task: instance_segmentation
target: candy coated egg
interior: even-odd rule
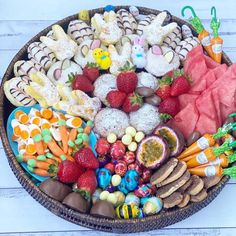
[[[129,134],[125,134],[122,138],[122,143],[126,145],[130,145],[130,144],[132,141],[132,136]]]
[[[128,146],[129,151],[133,151],[132,152],[136,151],[137,147],[137,143],[135,142],[131,142]]]
[[[125,133],[128,134],[129,134],[133,137],[135,137],[136,133],[136,129],[134,127],[130,126],[126,128]]]
[[[140,131],[136,133],[135,137],[135,141],[139,143],[145,136],[146,135],[142,132]]]
[[[104,168],[102,168],[98,170],[97,176],[98,186],[103,189],[105,189],[110,184],[111,178],[111,173],[108,169]]]
[[[100,200],[107,200],[109,194],[110,194],[106,189],[104,192],[103,190],[100,194],[100,198],[99,196]]]
[[[114,194],[116,195],[117,201],[116,206],[123,204],[125,201],[125,197],[124,193],[123,193],[120,191],[115,191]]]
[[[117,202],[117,198],[115,194],[114,193],[110,193],[107,198],[107,201],[112,203],[114,206]]]
[[[109,135],[108,133],[107,140],[110,144],[111,142],[111,144],[116,142],[117,138],[116,134],[112,133],[110,133]]]
[[[137,171],[135,170],[128,170],[125,175],[124,179],[125,181],[125,185],[127,190],[132,191],[138,186],[139,175]]]
[[[125,199],[125,203],[129,205],[131,204],[135,204],[135,205],[139,206],[140,202],[139,196],[138,198],[133,192],[132,192],[128,194]]]
[[[121,176],[116,174],[114,176],[113,174],[111,181],[113,186],[118,186],[121,182]]]
[[[160,198],[156,197],[151,197],[151,199],[150,197],[146,203],[145,203],[143,207],[143,211],[145,215],[152,215],[157,213],[162,209],[163,205],[162,200]]]

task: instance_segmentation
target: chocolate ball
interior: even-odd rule
[[[115,211],[113,206],[112,203],[109,202],[104,200],[99,200],[101,201],[97,201],[92,207],[90,211],[90,214],[98,217],[112,218],[113,220],[115,217]]]
[[[73,209],[82,213],[87,213],[90,209],[91,205],[89,201],[85,200],[80,194],[80,193],[73,192],[66,196],[62,203],[68,206]]]
[[[50,197],[58,201],[63,201],[63,200],[68,194],[72,192],[72,189],[68,186],[67,185],[62,183],[57,180],[53,179],[48,179],[40,183],[39,188],[39,189]]]

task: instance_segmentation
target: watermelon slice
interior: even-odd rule
[[[224,74],[228,68],[229,67],[225,64],[221,64],[223,65],[217,66],[217,67],[213,69],[214,74],[217,80],[218,79],[223,75],[224,75]]]
[[[223,122],[228,116],[228,115],[236,111],[236,107],[235,104],[232,104],[232,106],[225,106],[224,104],[220,104],[221,115]]]
[[[181,95],[178,97],[180,105],[180,109],[182,110],[184,108],[189,104],[195,104],[196,98],[197,100],[198,95],[190,94],[184,94],[182,95]]]
[[[211,57],[204,55],[205,62],[207,66],[208,69],[213,69],[218,67],[219,65],[220,67],[220,64],[214,61]]]
[[[196,130],[198,130],[203,136],[205,133],[209,133],[212,134],[216,132],[218,128],[218,125],[216,121],[210,118],[204,114],[201,114],[198,121],[196,126]]]
[[[212,93],[212,97],[214,101],[215,108],[218,122],[219,126],[219,128],[222,124],[221,110],[219,98],[218,91],[217,89],[214,89],[210,92]]]
[[[195,127],[197,123],[199,115],[195,105],[191,104],[188,104],[185,108],[180,111],[173,119],[168,122],[168,124],[172,127],[177,129],[181,131],[185,138],[187,139],[190,134],[195,130]]]

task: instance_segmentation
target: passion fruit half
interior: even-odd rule
[[[139,144],[138,149],[136,153],[136,158],[140,165],[149,169],[155,169],[158,167],[169,157],[170,151],[167,143],[163,138],[156,135],[152,135],[143,139],[141,143]]]
[[[166,125],[160,125],[155,129],[154,134],[159,136],[163,138],[168,144],[170,151],[170,156],[175,156],[179,155],[182,151],[185,144],[184,138],[182,134],[178,131]]]

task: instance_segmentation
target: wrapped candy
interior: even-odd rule
[[[140,176],[142,174],[142,170],[140,166],[136,163],[133,163],[128,165],[128,170],[136,170]]]
[[[116,187],[111,185],[108,185],[106,188],[106,189],[109,193],[113,193],[116,189]]]
[[[107,188],[109,186],[111,179],[111,173],[108,169],[104,168],[102,168],[98,170],[97,175],[98,186],[103,189]]]
[[[114,194],[116,195],[117,201],[116,205],[118,206],[123,204],[125,201],[125,197],[124,193],[123,193],[120,191],[115,191]]]
[[[118,190],[125,194],[125,195],[128,194],[129,191],[126,189],[125,181],[123,177],[119,186],[118,185]]]
[[[125,185],[127,190],[132,191],[138,186],[139,175],[137,171],[135,170],[128,170],[125,175],[124,179],[125,181]]]
[[[117,217],[121,219],[125,219],[138,218],[140,211],[140,210],[137,206],[133,204],[131,205],[124,204],[119,206],[116,209],[116,213]]]
[[[151,185],[152,184],[141,184],[143,185],[139,185],[138,188],[139,189],[134,190],[134,194],[139,197],[145,197],[150,196],[152,192]]]
[[[135,162],[136,157],[135,156],[134,152],[131,152],[129,151],[125,153],[124,160],[127,164],[128,165]]]
[[[99,167],[102,168],[103,167],[110,162],[111,158],[109,157],[111,156],[105,155],[101,156],[97,156],[99,157],[97,158],[99,163]]]
[[[121,176],[124,176],[127,171],[127,166],[125,162],[123,161],[118,161],[118,162],[115,166],[115,173]]]
[[[115,164],[111,163],[109,163],[105,165],[104,168],[108,169],[111,173],[112,174],[114,174],[115,170]]]
[[[142,175],[143,183],[147,183],[150,182],[150,178],[152,174],[152,171],[148,169],[144,169]]]
[[[142,197],[140,200],[140,205],[142,206],[148,201],[150,197]]]
[[[154,197],[152,197],[148,199],[148,201],[144,204],[143,209],[143,213],[146,215],[152,215],[157,213],[162,209],[163,205],[162,200],[160,198]]]
[[[133,192],[132,192],[128,194],[125,199],[125,203],[129,205],[134,204],[138,206],[139,206],[140,202],[139,196],[138,198]]]

